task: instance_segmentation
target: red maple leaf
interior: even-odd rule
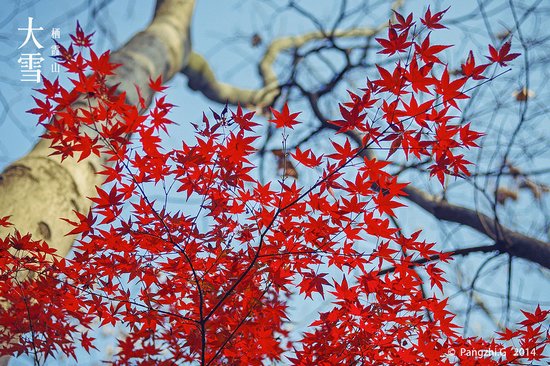
[[[278,111],[273,108],[270,108],[274,118],[268,121],[276,124],[276,128],[283,128],[288,127],[293,129],[293,126],[299,123],[296,118],[301,112],[294,113],[290,113],[287,103],[285,103],[281,111]]]
[[[436,13],[432,15],[431,12],[429,5],[428,8],[425,14],[424,18],[421,19],[422,24],[423,24],[429,29],[442,29],[447,28],[447,27],[439,23],[442,19],[444,14],[450,9],[448,8],[442,11]]]
[[[76,30],[74,36],[72,33],[70,36],[75,46],[87,47],[91,47],[92,43],[91,39],[93,35],[96,32],[93,32],[87,35],[84,32],[78,21],[77,20],[77,25]]]
[[[398,11],[393,10],[397,23],[391,25],[397,30],[407,30],[414,24],[413,19],[413,14],[411,13],[405,18],[404,16],[397,12]]]
[[[30,113],[35,114],[39,116],[38,123],[39,123],[45,120],[49,120],[53,115],[54,111],[53,112],[53,107],[49,100],[43,101],[42,100],[35,97],[33,97],[34,100],[37,105],[38,106],[27,111],[27,113]]]
[[[490,44],[489,47],[490,56],[486,56],[492,63],[497,63],[501,66],[507,66],[507,62],[511,61],[520,56],[520,53],[510,53],[511,47],[511,41],[507,41],[509,42],[504,43],[501,48],[497,51],[497,49]]]
[[[96,72],[103,75],[113,75],[114,73],[113,71],[122,64],[117,64],[111,63],[109,59],[110,57],[110,51],[105,52],[98,57],[93,50],[90,50],[90,59],[88,62],[89,67]]]
[[[420,57],[425,63],[441,63],[440,59],[435,55],[448,48],[452,46],[446,45],[430,45],[430,36],[428,35],[421,44],[415,44],[415,49],[417,53]]]
[[[462,72],[466,77],[470,77],[476,80],[481,80],[487,78],[481,74],[486,70],[489,64],[476,65],[474,56],[472,51],[470,51],[466,62],[461,65]]]
[[[162,75],[160,75],[154,80],[151,78],[149,78],[149,82],[148,84],[151,89],[156,92],[162,92],[168,88],[167,86],[163,86]]]
[[[436,85],[436,92],[442,96],[443,102],[445,104],[449,104],[458,109],[459,109],[456,100],[461,99],[466,99],[469,97],[459,89],[463,87],[467,80],[466,78],[459,78],[451,81],[447,68],[445,68],[440,80]]]
[[[0,217],[0,226],[4,227],[8,227],[13,225],[9,220],[11,216],[12,215],[8,216]]]
[[[381,54],[385,54],[392,55],[398,53],[406,52],[409,47],[410,47],[413,42],[407,41],[408,35],[408,30],[405,30],[398,33],[394,27],[390,26],[388,29],[388,39],[380,38],[376,38],[376,41],[382,46],[382,50],[377,53]]]
[[[73,210],[79,221],[72,221],[68,219],[61,219],[74,226],[74,229],[65,235],[74,235],[81,234],[86,235],[89,233],[93,234],[94,228],[94,224],[97,218],[93,215],[91,210],[89,211],[87,216],[80,213],[80,212]]]
[[[324,286],[331,286],[327,279],[325,277],[329,274],[325,273],[316,273],[313,271],[303,273],[302,280],[299,284],[300,289],[300,293],[305,293],[305,296],[312,298],[313,292],[319,293],[324,300]]]

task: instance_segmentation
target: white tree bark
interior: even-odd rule
[[[29,154],[9,165],[0,175],[0,217],[11,215],[10,221],[16,229],[23,233],[31,233],[34,239],[44,240],[52,247],[56,248],[59,255],[65,256],[70,250],[75,238],[74,236],[65,236],[72,228],[59,218],[74,218],[73,209],[85,213],[89,210],[91,203],[87,197],[96,196],[95,186],[102,184],[102,177],[94,174],[101,169],[102,159],[92,156],[79,163],[74,159],[69,158],[62,162],[56,157],[50,156],[49,141],[40,140]],[[153,92],[148,86],[148,80],[162,75],[163,80],[169,80],[187,64],[191,48],[190,27],[194,6],[194,0],[164,0],[157,3],[154,17],[149,26],[137,34],[122,47],[111,55],[112,62],[123,64],[117,70],[117,74],[108,80],[110,85],[119,84],[118,92],[126,92],[128,103],[138,105],[138,97],[134,85],[138,84],[148,104],[152,100]],[[0,357],[0,366],[7,365],[10,356]],[[4,237],[10,230],[0,228],[0,236]]]

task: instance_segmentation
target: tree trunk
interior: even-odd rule
[[[40,140],[29,154],[9,165],[0,176],[0,216],[12,215],[9,221],[22,233],[31,233],[33,238],[45,240],[60,255],[65,256],[70,250],[76,237],[64,235],[71,230],[70,225],[59,218],[74,218],[73,210],[86,213],[92,204],[87,197],[96,196],[95,186],[102,185],[102,176],[94,174],[101,169],[102,159],[92,155],[84,161],[77,163],[77,159],[68,158],[62,163],[58,157],[50,156],[49,141]],[[128,103],[138,105],[138,97],[134,84],[139,87],[148,104],[152,101],[153,92],[148,86],[148,78],[156,78],[161,75],[164,81],[169,80],[187,64],[191,50],[190,27],[195,0],[165,0],[157,2],[154,19],[146,29],[138,33],[122,47],[111,55],[112,62],[121,64],[116,74],[107,81],[111,85],[119,84],[117,92],[126,92]],[[9,357],[5,356],[0,359],[0,366],[7,365]],[[9,230],[0,228],[0,236],[8,235]],[[82,105],[73,105],[73,108],[86,107]]]

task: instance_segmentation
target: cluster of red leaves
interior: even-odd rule
[[[25,354],[35,354],[38,359],[50,356],[56,356],[61,353],[75,358],[75,336],[83,341],[88,333],[76,329],[89,329],[95,317],[80,306],[83,291],[64,279],[61,271],[57,268],[58,260],[55,256],[55,249],[50,248],[45,242],[32,240],[30,233],[24,235],[15,229],[13,233],[0,239],[0,332],[1,355]],[[0,227],[11,228],[9,217],[2,217],[0,221]],[[77,318],[78,324],[74,323]]]
[[[24,334],[2,352],[50,353],[55,349],[72,356],[78,342],[88,351],[95,343],[86,333],[78,332],[71,323],[89,327],[92,313],[102,324],[123,325],[128,332],[118,340],[119,351],[113,364],[165,365],[179,363],[262,365],[267,360],[282,360],[297,365],[374,364],[409,365],[431,364],[494,365],[541,359],[546,343],[540,325],[549,313],[538,309],[516,330],[501,334],[504,341],[516,341],[533,351],[520,358],[509,349],[499,359],[476,356],[460,350],[483,350],[505,346],[460,336],[445,298],[423,296],[420,285],[428,277],[432,287],[442,289],[445,281],[438,263],[418,264],[437,255],[445,263],[450,255],[435,251],[434,244],[419,240],[419,232],[407,237],[389,225],[405,186],[384,170],[388,162],[365,158],[351,166],[366,147],[389,145],[390,155],[399,150],[417,157],[424,155],[433,158],[432,173],[442,181],[446,174],[467,174],[467,162],[456,149],[474,147],[480,134],[463,125],[452,124],[451,110],[458,110],[459,100],[469,97],[463,89],[468,80],[480,80],[489,64],[477,65],[472,54],[462,68],[464,76],[454,79],[437,54],[449,46],[434,45],[416,29],[412,16],[395,15],[397,22],[388,26],[388,39],[379,39],[384,54],[410,53],[391,70],[378,66],[379,75],[341,106],[340,131],[356,130],[365,134],[363,147],[353,148],[350,143],[332,143],[333,151],[323,156],[298,148],[289,155],[300,169],[322,172],[316,183],[307,187],[285,180],[263,184],[254,178],[251,157],[256,150],[253,113],[226,110],[194,125],[197,142],[174,149],[161,150],[161,134],[171,122],[167,115],[173,106],[161,95],[146,115],[139,114],[140,106],[126,104],[125,96],[106,86],[106,77],[115,70],[108,53],[98,56],[88,48],[89,39],[83,34],[77,37],[90,55],[63,48],[61,64],[75,76],[70,93],[56,82],[44,81],[43,100],[32,110],[43,122],[55,117],[45,126],[55,154],[83,159],[93,154],[105,157],[106,186],[98,187],[92,210],[67,220],[75,226],[71,233],[81,235],[72,259],[45,259],[46,246],[16,234],[2,241],[2,253],[25,251],[38,275],[19,286],[13,272],[23,264],[15,254],[3,255],[0,267],[6,279],[0,296],[12,305],[2,309],[0,342]],[[287,301],[296,290],[307,298],[330,297],[331,307],[317,318],[298,344],[288,341]],[[160,184],[176,188],[182,203],[191,198],[201,200],[200,208],[174,212],[147,197],[147,190]],[[295,126],[297,115],[286,106],[274,113],[273,123],[282,128]],[[422,20],[423,30],[441,28],[442,13],[427,12]],[[509,62],[508,45],[490,53],[491,64]],[[149,82],[152,89],[162,93],[161,78]],[[383,118],[371,117],[380,108]],[[207,220],[207,228],[197,223]]]
[[[381,54],[407,53],[408,57],[397,62],[392,71],[377,65],[379,78],[369,81],[362,97],[350,92],[352,101],[341,106],[342,120],[333,121],[340,129],[340,133],[354,128],[364,134],[364,144],[372,143],[382,148],[387,148],[390,156],[398,150],[402,150],[408,159],[410,153],[417,158],[424,156],[432,158],[433,163],[429,168],[432,176],[436,176],[443,185],[446,175],[468,175],[467,165],[472,164],[464,159],[464,155],[455,152],[458,147],[477,147],[476,141],[482,134],[471,130],[469,124],[453,124],[452,110],[459,110],[458,100],[469,98],[465,86],[468,81],[485,79],[483,72],[495,62],[503,65],[503,61],[509,61],[519,55],[515,54],[508,55],[510,44],[506,43],[498,53],[490,46],[491,55],[489,64],[477,64],[471,51],[465,64],[462,65],[462,77],[451,79],[451,72],[441,60],[439,54],[451,46],[431,44],[430,33],[424,36],[423,30],[432,30],[446,28],[439,23],[446,10],[432,15],[429,8],[421,21],[424,27],[419,31],[414,22],[412,15],[405,17],[396,13],[396,22],[388,27],[388,38],[377,38],[378,43],[382,46]],[[385,96],[381,106],[382,118],[376,118],[378,110],[372,108],[378,101],[377,95]]]

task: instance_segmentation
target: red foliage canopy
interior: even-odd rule
[[[18,231],[0,240],[0,297],[10,305],[0,308],[2,354],[35,353],[44,356],[59,352],[75,357],[75,347],[95,348],[94,339],[86,332],[98,318],[101,324],[124,325],[127,334],[118,340],[120,349],[112,364],[169,365],[180,363],[261,365],[266,360],[282,360],[297,365],[373,364],[404,365],[498,365],[539,360],[548,341],[541,325],[549,313],[539,308],[515,329],[499,334],[501,342],[461,337],[445,298],[423,296],[419,285],[428,277],[432,288],[443,289],[444,275],[439,263],[450,261],[450,255],[419,239],[419,232],[408,237],[391,226],[388,217],[395,215],[406,185],[384,171],[389,162],[362,157],[367,148],[374,146],[432,160],[431,173],[443,184],[447,176],[468,175],[468,163],[460,150],[475,147],[480,134],[468,124],[454,123],[460,100],[468,98],[467,81],[482,79],[485,69],[503,66],[518,54],[509,54],[509,43],[497,50],[490,45],[489,64],[477,65],[471,52],[462,68],[463,75],[455,79],[440,58],[447,46],[431,44],[429,31],[445,28],[440,22],[444,12],[433,14],[428,10],[416,29],[412,16],[396,15],[397,23],[389,26],[387,39],[380,38],[381,53],[408,55],[389,68],[378,66],[379,75],[359,91],[349,92],[350,99],[340,105],[341,118],[332,122],[343,132],[353,129],[364,135],[363,146],[354,149],[349,142],[336,143],[322,156],[296,146],[282,156],[303,172],[309,170],[320,178],[307,187],[288,177],[264,185],[255,178],[251,157],[255,151],[254,113],[245,113],[240,106],[230,114],[226,110],[195,125],[196,142],[173,149],[160,148],[173,106],[161,95],[146,115],[139,115],[140,106],[126,104],[125,95],[105,86],[105,77],[117,71],[107,52],[98,56],[90,48],[90,37],[78,26],[73,42],[83,50],[75,54],[73,46],[62,49],[61,65],[74,76],[72,92],[62,87],[58,81],[45,81],[34,112],[47,130],[43,137],[50,140],[55,154],[85,159],[92,154],[106,156],[106,184],[97,190],[93,209],[66,219],[75,227],[69,234],[80,234],[71,259],[57,257],[48,245]],[[288,299],[299,295],[330,300],[331,306],[320,314],[299,342],[289,341]],[[172,212],[148,197],[147,190],[160,184],[175,188],[182,202],[195,197],[202,201],[198,210]],[[281,111],[273,110],[273,121],[278,128],[293,128],[297,115],[285,103]],[[72,110],[71,103],[81,97],[93,101],[88,108]],[[160,77],[150,81],[150,88],[162,94],[164,89]],[[509,345],[511,340],[530,351],[519,356]],[[26,269],[36,274],[23,282],[17,274]],[[208,228],[198,226],[198,219],[207,220]],[[2,217],[0,225],[9,226],[9,217]]]

